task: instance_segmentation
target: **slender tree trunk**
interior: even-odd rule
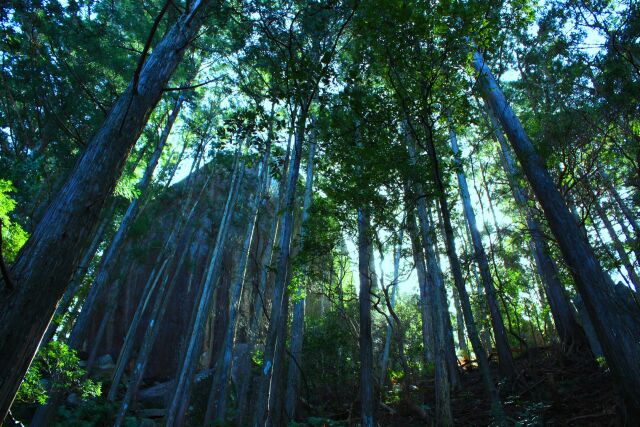
[[[615,378],[625,403],[627,420],[640,419],[640,396],[637,392],[640,388],[640,346],[637,341],[640,331],[637,314],[628,307],[621,307],[616,298],[611,280],[601,267],[591,247],[571,213],[518,119],[508,103],[498,84],[479,53],[474,52],[473,65],[478,75],[478,88],[499,119],[531,185],[533,190],[542,206],[552,231],[557,240],[564,258],[575,280],[576,285],[591,319],[603,348],[605,356]]]
[[[130,228],[145,201],[147,191],[158,163],[182,104],[184,98],[180,97],[177,101],[169,117],[152,155],[145,169],[144,175],[137,186],[141,196],[132,200],[102,260],[94,281],[69,339],[69,345],[74,348],[80,347],[84,341],[93,311],[103,297],[106,287],[110,282],[112,272],[114,271]],[[94,337],[94,346],[101,343],[95,343]]]
[[[143,340],[140,346],[133,370],[127,384],[125,393],[120,403],[120,406],[114,423],[114,427],[119,427],[124,421],[129,406],[137,391],[145,371],[146,366],[152,349],[160,329],[159,327],[164,318],[173,289],[178,278],[178,273],[181,269],[187,256],[188,251],[186,250],[181,253],[170,280],[157,295],[151,312],[149,318]],[[118,377],[118,382],[113,381],[110,388],[108,397],[111,401],[115,400],[117,388],[122,375],[117,370],[114,374],[114,378]],[[117,366],[124,365],[121,361],[126,359],[128,362],[129,357],[124,357],[121,353]],[[190,236],[186,240],[186,244],[188,245],[194,232],[191,232]]]
[[[72,349],[80,349],[83,343],[94,312],[101,304],[106,302],[108,308],[116,305],[116,301],[112,301],[121,291],[113,288],[123,284],[118,280],[111,284],[111,274],[115,269],[125,243],[128,232],[145,200],[145,196],[173,125],[177,116],[184,98],[180,97],[176,103],[147,165],[143,176],[137,186],[141,195],[131,201],[117,231],[103,256],[94,281],[83,304],[80,312],[75,322],[67,343]],[[104,313],[96,334],[92,337],[90,355],[87,365],[87,372],[90,372],[97,351],[100,347],[112,312],[109,308]],[[32,421],[34,425],[48,425],[56,407],[60,402],[60,392],[56,392],[51,395],[45,407],[39,407]],[[148,300],[149,283],[157,283],[150,278],[149,282],[145,288],[143,299]],[[104,289],[110,284],[110,288]]]
[[[446,426],[454,425],[451,410],[451,400],[450,395],[452,367],[447,356],[447,329],[445,316],[448,312],[445,307],[446,301],[443,297],[444,283],[433,245],[430,238],[431,226],[425,215],[420,215],[419,209],[419,218],[421,223],[422,241],[426,256],[427,271],[430,279],[432,289],[430,293],[434,308],[432,322],[434,326],[434,337],[436,400],[436,420],[439,425]],[[457,366],[453,366],[454,371],[457,377]],[[424,200],[421,196],[420,200]]]
[[[636,264],[640,264],[640,246],[637,241],[635,232],[629,229],[624,216],[617,203],[615,204],[612,203],[611,206],[615,220],[618,223],[625,238],[625,243],[631,246],[631,250],[635,256]]]
[[[411,242],[414,262],[418,278],[420,297],[420,303],[422,326],[422,338],[424,351],[425,365],[433,364],[435,359],[434,354],[434,347],[433,324],[430,305],[427,295],[427,275],[423,249],[418,232],[414,209],[408,202],[410,197],[405,189],[405,207],[407,214],[407,229]]]
[[[466,326],[467,333],[478,364],[486,391],[491,403],[492,414],[494,415],[494,420],[497,425],[506,425],[506,420],[501,401],[490,370],[487,347],[482,344],[481,340],[474,317],[470,299],[463,276],[459,258],[457,254],[454,235],[449,212],[441,212],[442,222],[447,252],[451,269],[454,277],[455,291],[457,291],[459,298],[459,304]],[[491,339],[488,336],[487,341]]]
[[[582,347],[586,342],[584,334],[576,319],[576,315],[570,304],[561,281],[557,265],[549,254],[549,248],[543,235],[541,226],[535,218],[529,204],[526,192],[519,182],[519,172],[510,150],[506,139],[500,128],[495,113],[487,104],[487,111],[494,134],[500,145],[500,156],[516,203],[525,217],[526,224],[530,234],[536,266],[542,280],[549,305],[560,340],[565,349],[569,350],[575,347]]]
[[[150,296],[147,291],[151,283],[156,280],[156,276],[162,273],[156,270],[174,259],[178,246],[178,239],[193,216],[204,192],[208,186],[214,174],[214,167],[207,176],[194,200],[195,188],[189,180],[186,186],[188,194],[178,217],[173,226],[172,231],[155,260],[154,267],[147,281],[137,309],[118,357],[112,378],[111,385],[107,398],[111,401],[115,400],[117,391],[126,367],[133,351],[135,333],[142,318],[141,316],[146,307],[146,302]],[[166,311],[167,299],[170,294],[177,279],[177,273],[182,266],[186,253],[182,253],[167,285],[167,277],[154,298],[154,303],[143,340],[141,344],[133,374],[127,386],[127,390],[121,405],[122,419],[126,413],[126,408],[142,377],[147,361],[148,354],[151,350],[158,332],[157,327],[162,320]],[[195,173],[195,166],[189,175],[191,181],[191,174]],[[186,240],[187,244],[191,240],[189,236]],[[121,418],[115,424],[122,423]],[[137,380],[133,380],[136,376],[140,376]]]
[[[417,211],[423,248],[426,258],[427,273],[429,278],[428,299],[431,303],[433,308],[432,314],[433,318],[435,345],[435,359],[437,364],[438,333],[438,327],[442,326],[443,349],[448,373],[447,381],[441,380],[441,384],[446,384],[455,390],[460,384],[457,362],[457,357],[455,353],[450,316],[448,310],[446,294],[442,273],[437,255],[435,251],[437,243],[432,237],[436,237],[430,220],[425,198],[425,193],[421,183],[414,183]],[[416,154],[414,145],[407,140],[407,146],[410,164],[415,165]],[[449,399],[449,391],[445,397],[444,393],[441,397]]]
[[[394,263],[393,280],[391,284],[392,290],[390,302],[390,309],[393,310],[395,306],[395,302],[397,293],[399,274],[399,270],[402,246],[403,230],[401,229],[399,233],[398,240],[394,254]],[[380,387],[381,389],[383,387],[387,376],[387,368],[391,343],[391,339],[394,334],[393,322],[389,321],[386,332],[385,342],[381,362]]]
[[[476,218],[471,205],[471,201],[467,183],[463,170],[460,158],[456,135],[453,129],[453,125],[450,123],[449,136],[457,171],[456,170],[464,211],[465,217],[469,226],[474,249],[475,258],[479,268],[482,282],[485,290],[485,294],[487,301],[489,307],[499,361],[500,370],[503,375],[509,378],[515,378],[515,369],[504,326],[504,321],[500,312],[493,281],[491,274],[488,260],[476,222]]]
[[[615,187],[612,181],[601,165],[600,164],[599,173],[602,177],[606,186],[610,193],[634,231],[636,239],[640,238],[640,226],[637,218],[631,210],[625,201],[624,201]]]
[[[285,188],[287,181],[291,158],[292,139],[295,133],[295,123],[296,111],[294,111],[288,140],[287,149],[283,163],[283,168],[278,187],[278,197],[276,205],[274,207],[274,215],[271,222],[266,248],[260,263],[259,279],[258,284],[258,292],[259,300],[256,301],[254,311],[251,322],[250,333],[253,334],[252,341],[256,341],[258,336],[266,303],[266,297],[267,281],[273,261],[273,250],[278,237],[281,233],[282,219],[284,215],[282,208],[285,202],[286,193]]]
[[[594,196],[593,207],[597,215],[604,225],[610,237],[612,245],[617,253],[620,260],[624,266],[630,280],[636,290],[640,290],[640,278],[636,272],[632,263],[626,251],[604,209]]]
[[[278,330],[281,323],[284,309],[283,305],[287,288],[287,272],[290,259],[291,239],[293,231],[295,200],[295,195],[299,173],[302,147],[305,139],[306,122],[309,105],[304,105],[301,109],[297,124],[292,161],[289,172],[288,181],[285,197],[284,214],[282,220],[282,231],[279,244],[279,250],[271,312],[262,368],[258,398],[256,404],[253,423],[256,427],[261,425],[272,426],[271,410],[268,406],[272,369],[278,344],[283,347],[285,343],[278,343]]]
[[[186,50],[202,25],[209,1],[201,0],[192,3],[154,48],[125,92],[115,103],[102,125],[88,145],[67,182],[50,205],[13,266],[12,274],[19,288],[13,292],[3,292],[0,296],[0,347],[13,349],[0,353],[0,419],[4,418],[42,337],[54,313],[58,301],[62,296],[97,226],[104,203],[114,187],[131,148],[140,134]]]
[[[361,426],[366,427],[373,427],[377,425],[375,419],[375,403],[374,392],[375,384],[373,372],[373,348],[371,330],[371,293],[373,286],[370,268],[370,259],[371,247],[369,218],[363,209],[359,207],[358,212],[358,249],[360,290],[359,295],[359,314],[360,324],[359,337],[360,359],[360,386],[361,408]]]
[[[456,329],[458,341],[458,347],[462,355],[463,359],[468,360],[470,359],[469,351],[466,340],[465,333],[464,320],[460,300],[457,289],[453,288],[453,296],[454,304],[456,312]]]
[[[282,314],[278,328],[277,344],[274,355],[269,393],[269,399],[268,403],[269,413],[269,425],[276,426],[286,425],[283,419],[284,415],[284,396],[286,392],[285,387],[285,356],[287,352],[286,346],[287,326],[287,322],[289,315],[289,308],[290,292],[285,292],[282,308]],[[287,275],[288,275],[286,283],[291,283],[292,272],[289,265]]]
[[[296,292],[291,330],[291,360],[288,367],[286,399],[285,400],[285,412],[290,420],[294,420],[296,405],[298,400],[300,376],[300,370],[302,366],[302,349],[304,329],[304,321],[305,299],[302,281]],[[309,218],[313,192],[314,164],[316,145],[313,136],[310,140],[307,165],[305,189],[301,222],[301,236],[297,246],[302,249],[305,238],[308,232],[307,227],[307,222]]]
[[[434,263],[437,268],[437,274],[440,278],[440,284],[439,291],[442,304],[440,307],[442,317],[443,317],[445,329],[445,344],[447,360],[447,367],[449,374],[449,380],[452,390],[458,389],[461,385],[460,375],[458,369],[458,358],[456,352],[453,331],[453,327],[449,310],[449,301],[445,285],[444,276],[442,271],[438,249],[436,227],[432,218],[430,207],[427,214],[429,234],[433,237]]]
[[[107,226],[111,219],[111,208],[108,213],[102,220],[90,244],[78,266],[78,268],[57,307],[54,317],[63,316],[69,309],[71,303],[78,290],[81,286],[83,282],[91,263],[94,258],[99,246],[103,239]],[[53,337],[58,327],[57,323],[51,322],[44,335],[40,345],[46,345]]]
[[[270,156],[270,139],[262,159],[260,177],[256,186],[259,190],[255,193],[254,198],[249,205],[250,209],[239,262],[236,267],[229,299],[229,317],[224,339],[214,374],[205,416],[205,424],[220,422],[224,422],[226,413],[229,377],[231,369],[234,344],[234,337],[236,332],[238,316],[243,288],[247,280],[248,269],[247,264],[251,250],[252,244],[257,228],[257,220],[262,198],[269,181],[268,163]]]
[[[204,338],[204,329],[212,304],[214,292],[219,282],[222,257],[231,219],[234,213],[240,185],[243,179],[245,167],[243,161],[239,159],[240,146],[236,154],[236,164],[234,169],[229,192],[218,230],[213,253],[210,260],[203,286],[202,295],[199,301],[194,326],[189,339],[185,354],[179,369],[172,400],[168,408],[165,418],[165,426],[182,425],[184,416],[183,411],[189,398],[193,376]]]

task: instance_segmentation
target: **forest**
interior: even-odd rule
[[[0,426],[323,426],[636,426],[640,421],[640,2],[634,0],[4,0],[0,8]]]

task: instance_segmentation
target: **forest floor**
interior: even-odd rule
[[[500,392],[507,415],[514,425],[527,426],[616,426],[618,397],[614,389],[608,369],[598,366],[590,354],[576,354],[569,357],[565,356],[556,347],[532,348],[516,360],[518,376],[515,385],[500,384]],[[491,424],[490,405],[485,393],[479,369],[469,368],[462,374],[462,387],[452,394],[452,407],[455,426],[486,426]],[[380,426],[424,426],[425,422],[412,414],[400,405],[389,405],[388,409],[379,411],[378,417]],[[435,408],[433,382],[419,386],[425,405],[429,408]],[[494,366],[494,374],[498,367]]]
[[[613,426],[618,424],[618,397],[613,387],[610,374],[606,368],[598,365],[590,354],[578,353],[567,356],[563,355],[557,347],[531,348],[516,359],[517,380],[511,385],[500,382],[499,390],[510,425],[518,426]],[[435,408],[433,380],[414,383],[410,387],[410,405],[398,395],[399,386],[388,388],[377,414],[378,425],[382,427],[413,427],[429,425]],[[469,362],[463,368],[460,388],[452,393],[452,409],[455,426],[490,426],[492,420],[489,402],[486,395],[479,370]],[[320,410],[317,406],[305,408],[300,415],[306,421],[289,424],[293,426],[350,427],[359,424],[358,410],[359,402],[339,402],[327,395],[328,402]],[[96,402],[61,408],[67,421],[57,425],[70,426],[84,425],[101,426],[112,425],[114,407],[104,403]],[[149,396],[132,417],[129,425],[146,426],[160,425],[164,409],[152,409],[163,405],[160,395],[149,400]],[[18,406],[13,413],[23,420],[30,420],[34,407],[23,408]],[[146,390],[143,394],[152,395],[151,389],[161,393],[167,387],[167,383],[162,383]],[[210,386],[201,381],[196,386],[203,389],[203,393],[193,392],[204,397]],[[493,375],[497,378],[497,363],[492,363]],[[418,417],[417,407],[421,409],[427,418]],[[193,404],[205,405],[197,399]]]

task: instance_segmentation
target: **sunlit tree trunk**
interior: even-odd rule
[[[285,202],[287,180],[289,173],[291,158],[292,140],[295,134],[297,112],[293,111],[286,152],[283,163],[281,178],[278,184],[278,196],[276,205],[274,207],[274,214],[270,224],[270,228],[265,250],[261,260],[260,265],[258,284],[258,294],[259,298],[255,301],[255,306],[251,321],[250,332],[253,336],[253,342],[257,339],[263,318],[263,314],[266,303],[266,297],[267,281],[273,260],[273,251],[278,240],[277,236],[281,233],[282,219],[284,215],[283,206]]]
[[[397,292],[399,275],[399,271],[401,255],[403,235],[403,230],[401,229],[398,236],[398,241],[396,244],[396,248],[394,252],[394,263],[393,280],[390,285],[392,289],[391,293],[390,306],[391,310],[395,309],[395,304]],[[381,360],[380,381],[380,388],[383,388],[387,375],[387,368],[391,343],[391,338],[394,333],[393,324],[391,320],[387,326],[387,327],[383,352]]]
[[[434,330],[435,358],[436,364],[438,359],[437,347],[441,344],[448,374],[446,379],[441,379],[441,384],[456,389],[460,384],[459,376],[451,323],[442,273],[436,251],[436,245],[434,229],[430,220],[425,198],[425,193],[421,183],[414,183],[416,209],[419,222],[419,227],[426,263],[428,286],[427,297],[433,307],[432,311]],[[410,163],[415,164],[416,155],[413,143],[407,139],[407,147]],[[441,335],[443,342],[438,343],[439,327],[443,328]],[[440,395],[444,399],[449,399],[449,393]],[[443,408],[448,404],[443,403]],[[443,410],[442,415],[447,412]]]
[[[499,143],[502,165],[507,175],[513,196],[525,219],[534,251],[534,259],[540,276],[543,280],[545,292],[554,321],[561,343],[567,350],[575,346],[580,347],[586,343],[584,334],[576,319],[574,311],[570,304],[561,281],[557,265],[550,255],[549,248],[543,234],[541,226],[535,218],[529,205],[527,195],[519,180],[520,175],[516,164],[512,156],[506,139],[500,128],[494,112],[487,105],[487,111],[495,136]]]
[[[98,225],[103,205],[115,186],[130,151],[136,141],[186,50],[202,25],[208,9],[208,0],[193,1],[155,47],[123,95],[118,98],[100,128],[89,143],[66,183],[51,204],[12,267],[12,275],[19,288],[13,292],[3,292],[0,296],[0,348],[12,348],[0,353],[0,418],[4,418],[42,337],[75,270]]]
[[[597,215],[605,227],[610,237],[612,245],[618,255],[618,257],[624,266],[630,280],[636,290],[640,290],[640,279],[634,268],[633,264],[622,243],[619,238],[617,233],[607,215],[607,213],[597,200],[594,197],[594,201],[592,205]]]
[[[640,419],[640,396],[637,392],[640,388],[640,345],[636,339],[640,334],[638,315],[629,308],[618,303],[609,277],[601,267],[588,241],[584,236],[527,135],[479,52],[474,52],[473,65],[478,77],[478,89],[495,113],[504,130],[521,164],[526,176],[544,211],[550,227],[557,240],[564,258],[575,280],[576,285],[602,345],[605,356],[615,378],[625,403],[627,420]]]
[[[434,327],[434,349],[436,396],[436,418],[439,425],[448,426],[453,424],[451,405],[450,390],[452,386],[451,377],[457,378],[457,366],[452,366],[448,357],[447,336],[448,331],[445,316],[449,316],[446,307],[446,300],[443,296],[444,284],[443,279],[430,235],[432,230],[431,225],[425,214],[421,215],[419,210],[419,216],[423,247],[426,255],[427,274],[430,279],[432,291],[428,294],[433,301],[432,323]]]
[[[605,171],[601,164],[599,166],[599,173],[602,177],[605,184],[611,195],[621,210],[624,216],[627,220],[631,226],[635,234],[635,239],[640,239],[640,227],[637,216],[633,213],[627,204],[620,195],[611,179]]]
[[[422,246],[419,235],[413,206],[408,203],[411,199],[408,193],[405,197],[405,207],[407,214],[407,230],[411,241],[413,257],[418,279],[420,299],[420,309],[422,324],[422,337],[424,356],[424,361],[426,365],[434,363],[434,343],[432,317],[430,304],[427,295],[427,277],[426,266]]]
[[[493,281],[490,270],[488,259],[483,245],[481,236],[477,227],[475,214],[471,205],[471,201],[467,183],[461,163],[456,134],[453,129],[453,125],[450,122],[449,136],[456,166],[456,171],[465,217],[468,223],[474,249],[475,258],[480,271],[480,275],[484,288],[487,301],[489,308],[499,361],[500,370],[503,375],[512,379],[515,375],[515,369],[505,330],[503,318],[500,312]]]

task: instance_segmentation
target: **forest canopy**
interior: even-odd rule
[[[636,425],[640,413],[640,4],[634,0],[254,0],[7,0],[0,7],[0,425],[63,426],[271,426]]]

